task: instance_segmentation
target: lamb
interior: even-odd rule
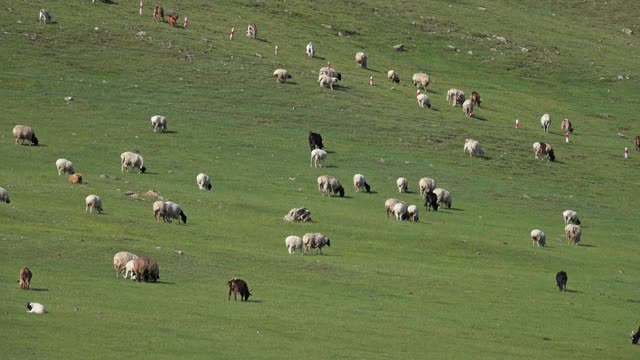
[[[394,70],[389,70],[387,74],[387,78],[392,82],[399,84],[400,80],[398,75],[396,71]]]
[[[401,193],[409,191],[408,190],[408,181],[407,179],[403,177],[399,177],[396,182],[397,187],[399,192]]]
[[[562,214],[565,225],[569,224],[570,222],[576,225],[581,225],[581,223],[579,219],[576,211],[570,210],[565,210]]]
[[[370,194],[370,186],[366,181],[365,177],[361,174],[355,174],[353,178],[353,182],[356,193],[357,192],[364,188],[368,194],[369,192]]]
[[[550,132],[549,131],[549,129],[551,122],[550,114],[546,113],[542,115],[541,120],[540,118],[541,125],[546,133]]]
[[[322,249],[325,245],[330,247],[330,239],[322,234],[320,233],[304,233],[303,238],[304,254],[308,253],[308,250],[314,248],[316,249],[316,256],[319,252],[322,256]]]
[[[144,160],[142,156],[136,153],[132,152],[125,152],[121,154],[121,172],[123,172],[130,167],[134,169],[139,169],[139,173],[143,173],[146,171],[146,167],[144,165]]]
[[[47,9],[42,9],[39,11],[38,20],[39,22],[43,22],[47,24],[51,23],[51,17]]]
[[[247,28],[246,36],[252,39],[256,39],[258,30],[257,29],[257,25],[255,24],[249,24]]]
[[[344,189],[340,183],[338,179],[333,176],[323,175],[317,178],[318,189],[321,193],[323,197],[326,192],[330,198],[332,193],[335,197],[335,195],[340,194],[340,197],[344,197]]]
[[[439,206],[437,200],[437,196],[434,192],[430,191],[425,194],[425,200],[424,205],[426,209],[430,211],[432,209],[437,212]]]
[[[32,278],[32,273],[28,267],[22,267],[19,273],[19,279],[18,281],[21,289],[25,290],[29,290],[30,288],[30,282]]]
[[[388,219],[391,214],[394,214],[394,208],[397,203],[401,203],[402,201],[398,199],[394,198],[390,198],[385,201],[385,209]]]
[[[447,95],[447,100],[448,104],[455,107],[456,106],[462,106],[465,101],[465,95],[463,91],[456,89],[453,88],[448,90]]]
[[[315,57],[316,50],[314,46],[310,41],[306,46],[306,54],[310,57]]]
[[[15,139],[15,144],[18,144],[18,140],[22,140],[21,145],[24,145],[25,140],[29,141],[33,146],[36,146],[40,143],[31,127],[23,125],[16,125],[13,129],[13,135]]]
[[[468,117],[473,117],[474,115],[474,103],[471,99],[464,101],[462,105],[463,113]]]
[[[283,83],[292,78],[292,75],[288,73],[288,71],[284,69],[276,69],[273,74],[273,75],[276,79],[276,83],[277,82]]]
[[[404,220],[406,220],[408,217],[406,204],[403,202],[399,202],[394,205],[393,210],[394,217],[399,221]]]
[[[47,312],[43,305],[39,303],[31,302],[30,302],[26,304],[26,308],[29,310],[26,312],[31,313],[42,314],[47,313]]]
[[[424,199],[426,197],[426,193],[431,192],[436,188],[436,183],[434,182],[436,181],[431,178],[426,177],[419,179],[419,186],[421,195]]]
[[[8,191],[1,187],[0,188],[0,202],[4,202],[8,204],[10,203],[10,199]]]
[[[125,267],[129,261],[135,260],[139,257],[131,252],[122,251],[115,254],[113,258],[113,263],[117,278],[119,277],[120,273],[125,274]],[[126,274],[124,277],[127,278]]]
[[[479,107],[480,107],[481,99],[481,98],[478,92],[474,91],[472,91],[471,98],[470,98],[473,103]]]
[[[285,240],[285,244],[288,250],[289,254],[295,254],[296,249],[300,250],[301,255],[302,254],[303,244],[302,238],[298,236],[290,235],[292,236],[288,236]]]
[[[544,247],[544,246],[546,242],[546,237],[545,233],[541,230],[537,229],[535,229],[531,231],[532,246],[533,245],[534,246],[537,244],[538,247]]]
[[[436,194],[438,204],[443,204],[449,209],[451,208],[452,204],[451,196],[450,192],[444,189],[440,188],[436,188],[432,191]]]
[[[412,84],[417,87],[421,88],[425,91],[430,82],[430,79],[428,75],[424,73],[420,72],[421,73],[415,73],[412,77]]]
[[[165,205],[163,201],[159,200],[160,201],[155,201],[153,204],[153,210],[154,216],[157,222],[159,222],[160,218],[162,218],[164,222],[166,213],[165,210]]]
[[[187,222],[187,217],[179,205],[169,201],[164,202],[165,221],[170,222],[174,219],[178,219],[179,216],[182,220],[185,225]]]
[[[331,77],[328,75],[324,74],[322,75],[321,75],[318,81],[320,83],[320,87],[329,87],[332,91],[333,89],[333,85],[337,84],[339,80],[339,78],[335,77]]]
[[[368,58],[366,54],[363,52],[357,52],[355,56],[355,60],[358,65],[363,68],[367,68],[367,62]]]
[[[464,147],[464,151],[470,153],[468,154],[472,157],[483,157],[484,155],[484,151],[480,145],[478,141],[471,139],[466,139],[465,142]]]
[[[78,173],[77,173],[70,175],[68,181],[73,184],[82,184],[83,179],[82,174]]]
[[[568,279],[567,273],[565,271],[561,271],[556,274],[556,282],[559,289],[559,291],[566,291],[566,286]]]
[[[323,164],[327,157],[327,152],[321,149],[315,149],[311,151],[310,162],[310,166],[313,167],[322,167]]]
[[[56,161],[56,166],[59,176],[63,173],[74,174],[74,170],[72,162],[68,160],[61,158]]]
[[[569,242],[573,244],[573,245],[577,245],[580,242],[581,238],[581,227],[578,225],[573,224],[569,224],[565,226],[565,236]]]
[[[574,129],[572,126],[572,124],[568,118],[565,118],[561,123],[561,130],[565,133],[573,133]]]
[[[86,212],[92,213],[95,208],[100,215],[103,211],[101,198],[99,196],[95,195],[90,195],[85,198],[86,207]]]
[[[334,69],[328,66],[320,68],[318,81],[320,81],[322,75],[326,75],[332,78],[337,78],[340,82],[341,80],[341,73],[338,72]]]
[[[407,208],[407,215],[409,220],[413,222],[417,222],[419,221],[419,217],[418,208],[416,205],[409,205]]]
[[[541,157],[547,156],[548,161],[555,161],[555,157],[554,150],[552,149],[550,144],[538,142],[533,143],[534,155],[537,160],[540,156]]]
[[[209,176],[207,174],[201,173],[199,174],[198,174],[196,178],[196,182],[200,190],[204,190],[205,189],[210,191],[212,188],[211,180]]]
[[[134,259],[127,262],[124,269],[124,278],[126,279],[130,277],[132,280],[136,280],[136,276],[134,272],[134,267],[135,259]]]
[[[241,301],[248,301],[249,296],[253,295],[249,291],[248,284],[242,279],[234,277],[227,282],[229,288],[228,301],[230,301],[230,297],[233,292],[235,302],[237,299],[237,294],[241,294]]]
[[[152,127],[152,129],[154,133],[159,132],[166,133],[167,131],[167,119],[165,116],[159,115],[153,115],[150,120]]]
[[[133,260],[133,272],[135,275],[138,282],[144,281],[146,282],[151,281],[156,282],[159,278],[159,269],[157,263],[153,260],[147,257],[143,256]]]
[[[426,106],[429,110],[431,107],[431,103],[429,98],[428,95],[424,94],[421,93],[420,90],[417,90],[416,96],[418,103],[419,107],[423,108]]]

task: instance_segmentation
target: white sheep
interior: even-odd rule
[[[550,128],[551,120],[550,116],[548,113],[544,113],[546,114],[543,114],[540,120],[541,125],[546,133],[548,133]]]
[[[422,198],[426,198],[426,194],[430,192],[433,192],[436,187],[436,184],[434,179],[428,177],[424,177],[419,180],[419,187]]]
[[[68,160],[60,158],[56,162],[56,166],[59,176],[62,173],[74,174],[75,173],[72,162]]]
[[[313,167],[322,167],[327,157],[327,152],[321,149],[315,149],[311,151],[310,160],[310,166]]]
[[[322,76],[323,75],[327,75],[332,78],[337,78],[340,82],[341,80],[341,73],[338,72],[334,69],[328,66],[320,68],[318,81],[320,81]]]
[[[419,214],[418,207],[415,205],[409,205],[407,208],[407,215],[410,221],[414,222],[418,222],[419,220]]]
[[[322,247],[326,246],[330,246],[330,239],[326,237],[320,233],[305,233],[303,236],[304,254],[306,254],[310,248],[316,248],[316,254],[320,253],[322,256]]]
[[[124,251],[120,251],[114,255],[113,260],[114,269],[116,273],[116,277],[119,277],[120,273],[125,274],[125,267],[129,261],[134,260],[138,258],[138,256],[132,253]],[[127,278],[126,274],[124,277]]]
[[[364,175],[360,174],[355,174],[353,178],[353,182],[356,193],[363,189],[365,189],[368,194],[370,191],[370,186],[366,181]]]
[[[408,181],[407,179],[403,177],[399,177],[396,182],[397,187],[399,192],[401,193],[409,191],[408,190]]]
[[[465,100],[462,105],[463,113],[468,117],[473,117],[474,115],[474,102],[470,99],[466,100]]]
[[[415,73],[412,77],[412,82],[414,86],[421,88],[425,91],[430,82],[430,79],[428,75],[424,73]]]
[[[164,116],[159,115],[155,115],[153,116],[152,116],[150,121],[151,121],[152,128],[154,133],[157,132],[162,132],[166,133],[167,131],[167,118]]]
[[[394,217],[399,221],[407,219],[407,207],[405,203],[403,202],[399,202],[394,205],[393,210]]]
[[[30,302],[26,304],[27,312],[30,313],[42,314],[47,313],[47,312],[43,305],[39,303],[31,302]]]
[[[146,171],[146,167],[144,165],[144,160],[142,156],[136,153],[130,152],[125,152],[121,154],[121,172],[123,172],[130,167],[134,169],[138,168],[140,173],[144,173]]]
[[[328,75],[325,74],[321,75],[318,82],[319,82],[321,87],[329,87],[332,91],[333,89],[333,85],[338,84],[336,83],[340,80],[336,77],[331,77]]]
[[[419,107],[424,108],[425,106],[430,109],[431,108],[431,104],[429,96],[420,92],[420,90],[417,90],[416,96],[418,103]]]
[[[257,25],[255,24],[249,24],[247,28],[246,36],[253,39],[256,39],[258,30],[257,29]]]
[[[465,142],[463,150],[466,152],[468,152],[471,157],[483,157],[484,155],[484,151],[480,145],[478,141],[471,139],[466,139]]]
[[[366,54],[363,52],[357,52],[355,56],[355,60],[358,65],[363,68],[367,68],[367,62],[368,58]]]
[[[402,202],[401,200],[394,198],[390,198],[385,201],[385,211],[387,215],[388,219],[390,215],[394,214],[394,208],[396,204]]]
[[[389,80],[393,82],[399,84],[400,81],[399,76],[395,70],[389,70],[387,74],[388,81]]]
[[[579,225],[581,224],[580,220],[579,220],[577,212],[573,210],[565,210],[562,214],[565,225],[569,224],[570,222],[574,224]]]
[[[306,46],[306,54],[310,57],[315,57],[316,50],[314,46],[310,41]]]
[[[171,223],[173,219],[177,219],[180,217],[185,225],[187,222],[187,217],[179,205],[170,201],[166,201],[164,204],[164,208],[165,216],[164,221]],[[179,220],[177,223],[179,224]]]
[[[164,201],[158,200],[153,203],[152,207],[154,216],[157,222],[162,218],[164,222],[165,220],[165,206]]]
[[[569,224],[565,226],[565,236],[569,242],[569,243],[573,243],[573,245],[577,245],[581,240],[581,232],[582,234],[581,227],[578,225],[573,224]]]
[[[92,213],[94,208],[100,214],[101,214],[103,210],[102,206],[102,202],[100,197],[96,195],[88,195],[85,200],[86,208],[86,212]]]
[[[34,132],[31,127],[23,125],[16,125],[13,129],[13,135],[15,139],[15,144],[18,144],[18,140],[22,140],[21,144],[24,145],[24,141],[26,140],[30,142],[36,147],[39,143],[39,142]]]
[[[132,280],[136,280],[136,275],[134,269],[135,259],[132,259],[126,263],[124,271],[124,278],[126,279],[130,277]]]
[[[318,189],[321,193],[323,197],[326,192],[330,198],[333,193],[334,196],[339,193],[340,197],[344,197],[344,189],[337,178],[333,176],[326,175],[322,175],[317,178]]]
[[[288,71],[284,69],[276,69],[273,74],[273,75],[276,79],[276,83],[277,82],[283,83],[292,78],[292,75],[288,73]]]
[[[538,247],[544,246],[546,242],[546,237],[545,233],[541,230],[537,229],[535,229],[531,231],[532,246],[536,246],[536,243]]]
[[[41,9],[39,12],[38,18],[39,22],[43,22],[47,24],[51,23],[51,17],[47,9]]]
[[[210,177],[206,174],[202,173],[199,173],[196,178],[196,182],[200,190],[211,190],[212,186]]]
[[[443,204],[449,209],[450,209],[452,205],[451,196],[450,192],[444,189],[440,188],[436,188],[432,191],[436,194],[437,198],[437,202],[442,205]]]
[[[288,250],[289,254],[295,254],[296,249],[300,250],[301,255],[302,254],[303,244],[303,239],[298,236],[290,235],[292,236],[288,236],[285,240],[285,244]]]
[[[10,203],[10,199],[8,191],[1,187],[0,188],[0,202],[4,202],[8,204]]]
[[[456,89],[453,88],[448,90],[447,95],[447,102],[452,106],[462,106],[465,101],[465,95],[463,91]]]

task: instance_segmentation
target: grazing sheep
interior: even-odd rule
[[[554,150],[552,149],[550,144],[538,142],[533,143],[534,155],[537,160],[540,157],[544,159],[544,156],[547,156],[548,161],[555,161],[555,157]]]
[[[334,69],[330,67],[321,67],[319,71],[319,76],[318,80],[319,82],[322,76],[322,75],[326,75],[330,77],[331,78],[336,78],[340,81],[342,80],[341,75],[342,74],[338,72]]]
[[[102,202],[100,197],[96,195],[88,195],[85,200],[86,208],[86,212],[92,213],[94,208],[95,209],[96,209],[99,214],[101,214],[103,210],[102,206]]]
[[[403,202],[399,202],[394,205],[393,210],[394,217],[399,221],[406,220],[408,217],[406,204]]]
[[[425,194],[425,200],[424,205],[427,210],[431,211],[432,208],[435,211],[437,211],[439,206],[437,200],[437,196],[434,192],[430,191]]]
[[[366,54],[363,52],[357,52],[355,56],[355,60],[358,65],[363,68],[367,68],[367,62],[368,58]]]
[[[82,174],[78,173],[77,173],[70,175],[68,181],[73,184],[82,184],[83,179]]]
[[[400,80],[398,75],[396,71],[394,70],[389,70],[387,74],[387,79],[395,83],[399,84]]]
[[[328,75],[325,74],[321,75],[318,81],[320,83],[320,87],[328,87],[332,90],[333,90],[333,86],[339,81],[339,78],[335,77],[331,77]]]
[[[159,115],[155,115],[153,116],[152,116],[150,121],[151,123],[153,132],[155,133],[159,131],[160,132],[166,133],[167,131],[167,118],[164,116]]]
[[[306,54],[310,57],[315,57],[316,50],[314,46],[310,41],[306,46]]]
[[[311,151],[310,160],[310,166],[313,167],[322,167],[323,164],[327,157],[327,152],[321,149],[315,149]]]
[[[309,143],[310,151],[313,151],[315,149],[322,149],[324,148],[322,136],[318,133],[312,132],[310,130],[308,138]]]
[[[19,273],[19,280],[18,280],[20,288],[24,290],[29,290],[30,288],[30,282],[32,278],[32,273],[28,267],[22,267]]]
[[[165,221],[171,223],[173,219],[177,220],[179,216],[185,225],[187,222],[187,217],[179,205],[170,201],[166,201],[164,204]],[[179,225],[179,220],[178,223]]]
[[[428,75],[424,73],[415,73],[412,77],[412,84],[417,87],[421,88],[425,91],[430,82],[430,79]]]
[[[153,260],[147,257],[143,256],[133,260],[133,272],[135,275],[138,282],[144,281],[146,282],[151,281],[156,282],[159,278],[159,269],[157,263]]]
[[[397,203],[401,203],[402,201],[398,199],[392,198],[390,198],[385,201],[385,209],[388,219],[391,214],[394,214],[394,208]]]
[[[416,96],[418,103],[419,107],[424,108],[425,106],[429,109],[431,108],[431,104],[430,99],[428,96],[429,95],[423,94],[419,91],[421,90],[417,90]]]
[[[130,152],[125,152],[121,154],[121,172],[123,172],[130,167],[134,169],[139,169],[139,173],[143,173],[146,171],[146,167],[144,165],[144,160],[142,156],[136,153]]]
[[[463,91],[453,88],[448,90],[446,99],[447,99],[448,104],[455,107],[456,106],[462,106],[465,101],[465,95]]]
[[[541,230],[537,229],[535,229],[531,231],[532,246],[533,245],[534,246],[537,244],[538,247],[544,247],[546,242],[546,237],[545,233]]]
[[[302,238],[298,236],[290,235],[292,236],[288,236],[285,240],[285,244],[288,250],[289,254],[295,254],[296,249],[300,250],[301,255],[302,254],[303,244]]]
[[[463,113],[468,117],[473,117],[474,115],[474,103],[471,101],[473,100],[467,99],[469,100],[465,100],[462,105]]]
[[[572,126],[572,124],[568,118],[565,118],[561,123],[561,128],[562,132],[567,133],[573,133],[574,129]]]
[[[565,271],[561,271],[556,274],[556,283],[559,288],[559,291],[566,291],[566,286],[568,279],[567,273]]]
[[[135,259],[134,259],[127,262],[124,269],[124,278],[126,279],[130,277],[132,280],[136,280],[136,276],[134,271],[134,267]]]
[[[26,308],[29,310],[26,312],[31,313],[42,314],[47,313],[47,312],[43,305],[39,303],[31,302],[30,302],[26,304]]]
[[[640,151],[640,136],[636,136],[634,140],[634,143],[636,151]]]
[[[397,179],[396,183],[398,190],[400,193],[407,192],[408,190],[408,181],[406,178],[402,177],[401,177]]]
[[[248,37],[252,39],[256,39],[258,30],[257,29],[257,25],[255,24],[249,24],[247,28],[246,35]]]
[[[546,133],[548,133],[550,128],[551,120],[550,116],[548,113],[544,113],[540,120],[541,125]]]
[[[576,245],[580,242],[581,238],[581,227],[578,225],[573,224],[569,224],[565,226],[565,236],[569,242],[571,244]]]
[[[322,249],[325,245],[330,247],[330,238],[326,237],[320,233],[304,233],[303,238],[304,254],[307,254],[309,249],[316,248],[316,256],[319,252],[322,256]]]
[[[419,220],[419,216],[418,207],[415,205],[409,205],[407,208],[407,215],[409,220],[413,222],[418,222]]]
[[[562,214],[565,225],[569,224],[570,222],[576,225],[581,225],[581,223],[579,219],[576,211],[570,210],[565,210]]]
[[[119,277],[120,273],[125,274],[125,269],[126,264],[130,261],[134,260],[138,258],[138,256],[132,253],[124,251],[122,251],[115,254],[113,258],[113,263],[117,278]],[[125,275],[125,279],[127,276]]]
[[[153,213],[155,218],[158,223],[161,217],[165,222],[166,211],[165,210],[165,205],[163,201],[159,200],[153,203]]]
[[[276,79],[276,83],[277,82],[283,83],[292,78],[292,75],[288,73],[288,71],[284,69],[276,69],[273,74],[273,75]]]
[[[164,14],[164,9],[159,5],[155,5],[154,11],[153,14],[153,19],[157,21],[161,21],[163,22],[165,21]]]
[[[318,189],[321,193],[323,197],[325,193],[328,193],[328,196],[340,194],[340,197],[344,197],[344,189],[338,180],[335,176],[323,175],[317,178]]]
[[[366,181],[365,177],[361,174],[355,174],[353,178],[353,182],[356,193],[357,192],[364,188],[368,194],[369,192],[370,194],[370,186]]]
[[[635,332],[632,330],[630,334],[632,340],[632,344],[638,344],[638,343],[640,340],[640,326],[636,332]]]
[[[471,98],[470,98],[473,103],[479,107],[480,107],[481,99],[480,94],[477,92],[476,91],[472,91]]]
[[[248,299],[251,295],[247,282],[242,279],[234,277],[227,282],[229,288],[228,301],[230,301],[231,294],[233,293],[235,302],[237,300],[237,294],[241,294],[241,301],[248,301]]]
[[[38,18],[39,22],[43,22],[47,24],[51,23],[51,17],[47,10],[45,9],[41,9],[39,12]]]
[[[32,145],[37,146],[39,142],[34,132],[31,127],[23,125],[16,125],[13,129],[13,135],[15,139],[15,144],[17,144],[18,140],[22,140],[21,144],[24,145],[24,141],[26,140],[32,143]]]
[[[0,202],[4,202],[8,204],[10,203],[10,199],[8,191],[1,187],[0,188]]]
[[[56,166],[59,176],[63,173],[74,174],[74,170],[72,162],[68,160],[60,158],[56,162]]]
[[[205,190],[205,189],[210,191],[212,188],[211,180],[209,176],[207,174],[201,173],[199,174],[198,174],[196,178],[196,182],[200,190]]]
[[[419,186],[421,195],[424,199],[426,197],[426,193],[431,192],[436,188],[436,184],[434,179],[426,177],[419,179]]]
[[[438,204],[443,204],[449,209],[451,208],[452,204],[451,196],[450,192],[444,189],[440,188],[436,188],[432,191],[436,194]]]
[[[471,139],[466,139],[465,141],[464,148],[463,148],[465,152],[468,152],[471,157],[483,157],[484,155],[484,151],[480,145],[478,141]]]
[[[175,28],[177,25],[178,15],[173,14],[168,16],[168,20],[167,23],[171,26]]]

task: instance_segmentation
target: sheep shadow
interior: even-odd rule
[[[178,132],[174,130],[166,130],[165,133],[170,134],[177,134]]]
[[[152,283],[155,283],[153,284],[169,285],[175,285],[175,283],[173,282],[157,281]]]
[[[452,207],[446,210],[459,211],[464,211],[464,209],[460,208],[456,208]]]
[[[596,246],[589,244],[578,244],[578,246],[583,247],[590,247],[588,248],[596,247]]]
[[[475,115],[474,114],[473,119],[476,119],[482,121],[487,121],[487,119],[483,117]]]
[[[44,291],[48,291],[48,288],[31,288],[28,290],[33,291],[38,291],[36,292]]]
[[[326,58],[318,56],[314,56],[313,58],[321,60],[324,60],[322,61],[326,60]]]
[[[298,83],[294,81],[288,81],[285,83],[283,84],[298,85]]]
[[[256,36],[255,40],[266,43],[270,43],[270,41],[266,40],[268,39],[258,38]]]
[[[564,292],[571,293],[582,293],[579,291],[575,290],[565,289]]]
[[[381,71],[375,69],[369,68],[362,68],[365,70],[370,71],[376,73],[381,73]]]

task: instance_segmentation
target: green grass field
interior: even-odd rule
[[[636,110],[640,105],[638,70],[640,5],[631,1],[430,1],[419,6],[401,1],[205,1],[163,2],[164,9],[189,18],[188,30],[153,21],[151,1],[138,16],[138,1],[118,0],[111,4],[64,0],[54,2],[8,0],[0,9],[0,96],[4,108],[0,121],[0,186],[10,191],[11,204],[0,204],[0,359],[148,358],[353,359],[632,359],[640,349],[630,344],[629,331],[640,326],[637,230],[640,158],[632,139],[640,133]],[[160,283],[139,283],[114,277],[112,255],[122,250],[155,258],[160,268]],[[332,240],[324,255],[288,255],[284,237],[319,231]],[[452,193],[453,208],[427,213],[418,192],[418,179],[427,176]],[[155,223],[149,189],[181,205],[188,217],[188,224]],[[392,196],[420,206],[420,223],[388,221],[383,202]],[[449,88],[480,92],[483,102],[473,119],[444,101]],[[309,167],[308,131],[321,132],[328,154],[326,170]],[[418,108],[410,75],[421,70],[431,75],[431,110]],[[583,223],[582,244],[571,247],[564,238],[563,210],[576,209]],[[228,302],[226,280],[235,276],[245,278],[254,294],[248,303]],[[338,177],[346,188],[345,198],[320,197],[315,179],[324,173]],[[120,173],[119,154],[135,149],[144,156],[147,173]],[[317,86],[318,69],[329,61],[344,77],[334,91]],[[15,146],[11,131],[17,123],[33,127],[42,146]],[[85,182],[74,186],[54,169],[57,158],[70,159]],[[302,206],[312,211],[313,223],[287,223],[281,219],[291,208]],[[534,159],[532,145],[534,141],[548,142],[555,148],[556,163]],[[487,155],[485,159],[471,158],[461,150],[467,137],[479,140]],[[103,197],[104,214],[85,214],[84,198],[91,193]],[[33,270],[32,291],[21,291],[15,281],[23,265]],[[167,115],[169,134],[153,134],[148,120],[155,114]],[[350,181],[356,172],[364,174],[373,192],[355,193]],[[546,248],[532,248],[529,232],[536,227],[548,234]],[[199,191],[194,180],[201,171],[212,176],[213,191]],[[276,68],[285,68],[294,76],[288,84],[277,84],[271,75]],[[568,292],[558,293],[554,275],[561,270],[568,272]],[[25,314],[25,302],[43,302],[48,315]],[[570,117],[576,130],[566,145],[559,122]],[[358,68],[353,57],[358,50],[368,53],[369,69]],[[538,119],[545,112],[552,115],[551,133],[544,134]],[[394,183],[400,175],[409,179],[409,193],[399,194]],[[37,23],[38,9],[48,8],[54,23]],[[243,36],[248,23],[258,24],[258,40]],[[317,58],[307,58],[303,48],[311,40],[318,49]],[[399,71],[400,85],[385,80],[388,69]],[[235,40],[227,38],[230,27],[235,27]],[[402,42],[406,52],[392,50]]]

